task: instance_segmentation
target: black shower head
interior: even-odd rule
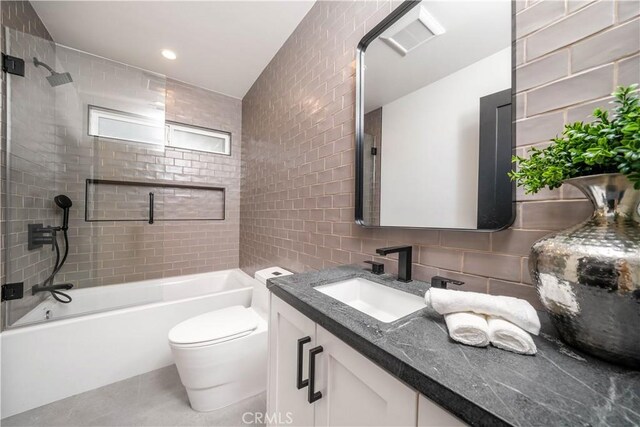
[[[68,230],[69,218],[69,214],[72,203],[71,199],[65,195],[59,195],[54,197],[54,201],[59,208],[63,209],[63,221],[62,230]]]
[[[64,195],[59,195],[54,198],[54,203],[55,201],[56,205],[62,209],[68,209],[72,206],[72,202],[70,198],[68,196]]]

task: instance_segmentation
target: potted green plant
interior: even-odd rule
[[[535,193],[546,187],[552,189],[567,183],[579,188],[591,201],[595,208],[593,216],[583,223],[542,239],[533,245],[529,261],[529,268],[540,298],[564,341],[602,358],[636,368],[640,366],[640,293],[640,106],[636,85],[620,87],[614,93],[616,107],[612,116],[598,107],[593,114],[595,120],[590,123],[577,122],[565,125],[562,135],[553,139],[550,145],[542,149],[530,148],[527,157],[513,157],[518,169],[510,173],[510,177],[528,193]]]
[[[552,189],[560,187],[566,179],[590,175],[620,173],[626,176],[634,185],[634,189],[640,189],[640,105],[636,91],[638,84],[620,88],[613,94],[617,105],[613,118],[609,118],[608,112],[598,108],[593,111],[594,121],[590,123],[577,122],[566,125],[562,136],[554,138],[551,145],[543,149],[531,148],[528,153],[528,157],[514,157],[514,162],[518,164],[518,170],[510,172],[510,177],[529,194],[536,193],[545,187]]]

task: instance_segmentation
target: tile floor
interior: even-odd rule
[[[264,393],[223,409],[207,413],[201,413],[191,410],[185,390],[180,382],[176,367],[173,365],[61,400],[5,419],[0,422],[3,427],[16,426],[80,426],[84,427],[107,426],[244,426],[242,417],[245,412],[264,412],[266,408],[266,397]],[[264,424],[251,424],[251,426],[260,426]]]

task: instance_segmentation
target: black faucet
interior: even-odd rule
[[[412,257],[412,246],[395,246],[393,247],[389,247],[376,249],[377,254],[385,256],[392,253],[398,253],[398,281],[409,282],[411,281]]]

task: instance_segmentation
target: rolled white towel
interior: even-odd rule
[[[444,316],[450,337],[454,340],[470,346],[485,347],[490,343],[489,336],[488,324],[485,316],[472,313],[460,312],[462,313],[451,313]]]
[[[430,288],[425,295],[426,303],[440,314],[445,314],[461,312],[470,312],[492,316],[500,317],[537,336],[540,329],[540,322],[536,311],[531,304],[524,300],[506,296],[496,296],[474,292],[460,291],[436,288]]]
[[[511,323],[501,318],[489,316],[487,319],[489,335],[490,340],[492,345],[499,348],[521,354],[531,355],[536,354],[537,350],[536,346],[531,337],[526,331]]]

